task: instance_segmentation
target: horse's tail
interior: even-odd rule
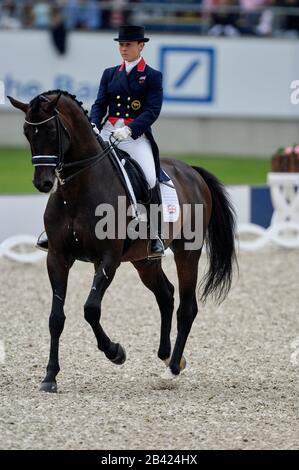
[[[201,298],[204,302],[209,295],[214,296],[215,300],[219,302],[223,301],[226,297],[231,287],[234,261],[237,265],[235,246],[235,212],[228,195],[222,183],[214,176],[202,168],[197,167],[193,167],[202,177],[208,186],[210,190],[212,198],[212,207],[211,218],[208,227],[208,235],[206,241],[207,254],[209,259],[209,268],[201,283],[203,290]]]

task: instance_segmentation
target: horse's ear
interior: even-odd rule
[[[61,92],[59,92],[57,96],[57,97],[50,101],[44,104],[44,107],[46,111],[50,113],[53,112],[56,107],[61,96]]]
[[[7,96],[7,97],[11,103],[14,107],[21,110],[26,114],[28,110],[30,104],[24,103],[13,98],[9,96]]]

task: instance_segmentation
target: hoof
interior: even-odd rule
[[[180,371],[183,371],[186,367],[186,360],[184,356],[182,356],[180,363]],[[170,358],[163,360],[164,364],[165,362],[166,367],[169,367],[170,362]]]
[[[182,356],[180,363],[180,371],[183,371],[186,367],[186,360],[184,356]]]
[[[164,360],[163,361],[166,367],[168,367],[170,362],[170,357]]]
[[[111,361],[112,362],[117,365],[122,365],[126,360],[126,352],[124,348],[119,344],[117,344],[117,353],[114,359],[110,359]]]
[[[177,378],[179,376],[174,374],[173,374],[170,368],[168,367],[163,373],[161,376],[162,379],[164,380],[171,381]]]
[[[51,393],[57,393],[57,383],[55,382],[42,382],[41,386],[40,387],[39,391]]]

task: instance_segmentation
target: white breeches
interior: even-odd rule
[[[117,146],[122,150],[126,151],[134,160],[136,160],[143,170],[148,183],[151,189],[155,186],[156,182],[156,173],[154,159],[150,143],[144,134],[135,140],[130,137],[120,142],[117,142]],[[111,123],[107,121],[103,127],[100,134],[104,140],[109,142],[110,135],[115,129],[123,126],[123,120],[119,119],[114,126]]]

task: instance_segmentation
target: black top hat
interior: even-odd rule
[[[142,26],[120,26],[119,30],[119,34],[118,38],[114,38],[115,41],[122,42],[139,41],[144,42],[148,42],[150,38],[145,38],[144,36],[145,28]]]

